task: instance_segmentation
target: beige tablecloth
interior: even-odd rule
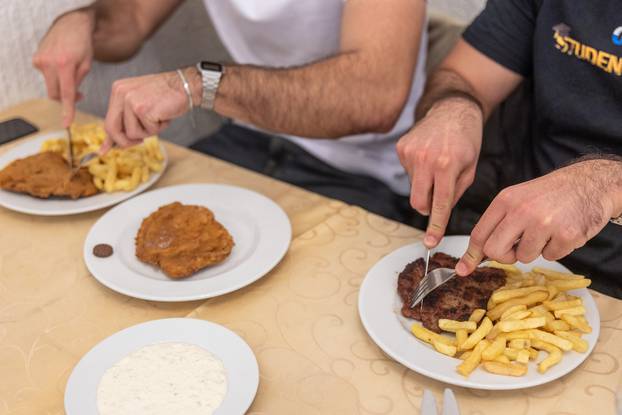
[[[367,270],[385,254],[420,238],[420,232],[345,204],[317,195],[173,145],[166,145],[172,162],[157,187],[194,182],[229,183],[261,192],[276,201],[287,213],[293,225],[293,241],[288,255],[270,274],[248,287],[208,301],[171,304],[137,300],[112,292],[89,276],[80,254],[86,233],[103,211],[62,218],[33,217],[0,209],[0,415],[63,414],[63,394],[67,377],[78,360],[100,340],[123,328],[152,319],[181,316],[209,319],[227,326],[245,338],[259,359],[261,384],[250,414],[417,414],[423,389],[429,388],[439,397],[445,385],[421,376],[390,360],[372,343],[362,327],[357,312],[358,289]],[[614,413],[616,392],[622,389],[622,301],[594,293],[602,317],[601,335],[594,353],[573,373],[553,383],[528,390],[509,392],[488,392],[455,388],[463,415],[524,414],[575,415]],[[0,113],[0,121],[19,114],[47,130],[58,128],[59,107],[48,100],[36,100]],[[81,114],[79,122],[93,119]]]

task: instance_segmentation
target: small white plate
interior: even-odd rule
[[[380,260],[368,273],[361,287],[359,297],[359,312],[363,325],[374,342],[387,354],[405,366],[425,376],[454,385],[476,389],[505,390],[527,388],[550,382],[561,377],[570,372],[582,363],[592,351],[599,336],[600,318],[594,300],[586,289],[574,290],[569,293],[582,297],[586,310],[586,317],[593,331],[582,337],[590,343],[588,353],[565,352],[561,362],[543,374],[538,373],[536,363],[530,361],[528,375],[521,377],[511,377],[492,374],[478,368],[467,379],[455,371],[461,360],[438,353],[430,346],[418,340],[406,329],[400,320],[402,317],[396,304],[401,304],[397,292],[397,280],[399,274],[407,264],[425,255],[425,247],[420,243],[415,243],[398,249]],[[465,251],[468,245],[468,236],[453,236],[444,238],[441,243],[433,252],[443,252],[459,258]],[[560,264],[540,258],[529,264],[515,264],[523,270],[529,270],[536,266],[544,267],[563,272],[570,272]],[[542,352],[539,361],[544,357]]]
[[[84,245],[84,259],[91,274],[104,285],[120,293],[137,298],[159,301],[186,301],[209,298],[231,292],[252,283],[270,271],[284,256],[290,244],[291,228],[287,215],[276,203],[264,196],[252,191],[234,186],[215,184],[191,184],[163,188],[145,193],[109,210],[91,228]],[[204,269],[185,279],[171,279],[157,268],[142,262],[135,256],[135,237],[143,220],[160,207],[176,201],[186,204],[205,206],[213,212],[216,219],[231,233],[235,244],[229,257],[221,263]],[[105,243],[113,246],[114,254],[107,258],[96,258],[92,252],[94,245]]]
[[[111,206],[130,198],[144,191],[154,184],[161,176],[167,167],[168,159],[164,147],[160,146],[164,159],[164,167],[160,172],[151,174],[149,179],[130,192],[120,191],[112,193],[99,193],[95,195],[75,200],[58,198],[42,199],[23,194],[8,191],[0,189],[0,205],[8,209],[27,214],[45,216],[57,216],[78,214],[97,210]],[[35,136],[18,145],[0,156],[0,170],[15,160],[39,153],[42,143],[47,140],[66,137],[66,131],[57,131]]]
[[[145,346],[157,343],[176,342],[188,343],[206,349],[222,361],[227,375],[227,393],[222,403],[215,412],[216,415],[231,415],[244,414],[254,400],[259,381],[259,373],[256,359],[251,349],[243,339],[227,328],[204,320],[185,318],[172,318],[151,321],[133,326],[118,332],[105,339],[90,350],[75,366],[70,376],[65,390],[64,403],[67,415],[97,414],[97,391],[100,381],[106,370],[131,353]]]

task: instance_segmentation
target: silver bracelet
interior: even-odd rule
[[[622,215],[619,216],[615,218],[610,219],[610,222],[615,224],[617,225],[621,225],[622,227]]]
[[[188,99],[188,103],[189,109],[191,116],[191,121],[194,129],[195,127],[196,129],[196,124],[194,118],[194,114],[193,110],[194,106],[193,104],[192,97],[189,84],[186,79],[183,73],[180,69],[177,69],[176,71],[182,82],[183,86],[184,89]]]

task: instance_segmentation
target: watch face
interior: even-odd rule
[[[201,69],[204,70],[211,71],[222,72],[222,65],[221,65],[217,63],[205,61],[201,61],[200,64]]]

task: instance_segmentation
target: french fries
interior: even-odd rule
[[[533,314],[529,311],[525,310],[524,311],[520,311],[507,315],[506,315],[505,319],[502,315],[501,320],[501,321],[508,320],[521,320],[526,318],[532,315]]]
[[[530,340],[526,339],[513,339],[508,342],[508,346],[511,348],[518,349],[526,349],[530,347],[531,345]]]
[[[468,337],[468,334],[466,330],[458,330],[456,333],[456,343],[459,348],[467,339]]]
[[[455,335],[451,337],[441,335],[416,324],[412,326],[412,332],[416,337],[429,344],[437,351],[448,356],[454,356],[463,361],[457,367],[456,371],[467,378],[480,364],[487,372],[508,376],[524,376],[528,371],[529,360],[536,362],[538,373],[544,373],[560,362],[566,352],[586,353],[589,349],[589,343],[581,337],[583,333],[590,333],[592,329],[585,318],[586,309],[581,298],[567,293],[568,291],[589,286],[592,281],[580,275],[568,274],[542,268],[534,268],[531,272],[522,273],[516,266],[494,263],[490,265],[502,269],[507,273],[506,285],[495,291],[488,301],[487,310],[475,309],[467,321],[439,319],[439,327],[444,331]],[[546,352],[545,358],[538,362],[540,351]]]
[[[515,305],[524,305],[529,306],[534,305],[543,301],[548,298],[548,291],[537,291],[529,294],[523,297],[514,298],[502,303],[497,305],[492,309],[487,312],[487,316],[492,320],[498,320],[502,314],[506,311],[511,307]]]
[[[469,321],[477,323],[479,323],[486,314],[486,310],[482,309],[475,309],[472,313],[470,317],[469,316]]]
[[[507,290],[496,291],[491,297],[494,303],[497,304],[504,302],[513,298],[522,297],[534,292],[539,291],[548,291],[546,287],[542,286],[535,286],[531,287],[518,288]]]
[[[530,352],[526,349],[523,349],[519,350],[517,355],[516,360],[519,363],[526,364],[529,362],[530,356]]]
[[[501,315],[500,320],[504,320],[511,315],[521,311],[525,311],[527,310],[527,306],[523,304],[519,305],[517,305],[513,306],[508,309]]]
[[[574,316],[569,314],[565,314],[561,316],[561,319],[567,323],[573,328],[575,328],[584,333],[591,333],[592,329],[591,328],[587,323],[576,316]]]
[[[432,340],[432,344],[437,351],[448,356],[453,356],[455,355],[457,351],[457,347],[452,345],[449,345],[443,342],[438,340],[438,338],[433,338]]]
[[[587,341],[578,336],[574,333],[566,331],[554,331],[555,335],[571,342],[573,346],[573,350],[577,352],[584,353],[588,351],[589,345]]]
[[[493,326],[492,322],[488,317],[484,317],[480,326],[469,336],[465,342],[460,345],[460,350],[467,350],[475,347],[478,343],[482,341],[487,334],[489,333]]]
[[[556,318],[561,318],[562,315],[567,314],[575,316],[581,316],[585,314],[586,310],[582,305],[575,307],[562,309],[554,311],[554,314]]]
[[[556,364],[560,362],[562,357],[562,353],[560,349],[554,345],[548,343],[544,341],[538,340],[537,339],[532,342],[533,347],[537,349],[543,350],[549,353],[547,357],[538,364],[538,370],[540,373],[544,373],[551,367]]]
[[[573,299],[575,300],[563,301],[545,301],[543,304],[547,309],[554,312],[555,311],[582,306],[582,301],[579,299]]]
[[[534,267],[533,272],[541,274],[550,279],[556,280],[563,279],[565,280],[570,279],[585,279],[585,276],[581,275],[565,273],[544,268],[538,267]]]
[[[477,326],[476,322],[470,321],[459,321],[444,319],[439,319],[438,322],[440,328],[445,331],[450,332],[456,332],[459,330],[464,330],[468,332],[472,332],[476,330]]]
[[[523,330],[536,328],[545,326],[546,321],[545,317],[535,317],[533,318],[529,318],[522,320],[507,320],[499,322],[499,328],[501,332],[507,332]]]
[[[481,360],[481,355],[484,349],[485,349],[489,346],[489,342],[485,340],[482,340],[475,346],[471,354],[457,367],[457,371],[461,374],[466,377],[478,366]]]
[[[483,363],[483,366],[485,370],[491,373],[508,376],[513,376],[520,377],[526,374],[528,369],[526,365],[500,361],[488,361]]]
[[[115,148],[108,151],[105,155],[97,157],[89,162],[87,167],[93,178],[93,182],[98,189],[105,192],[131,191],[148,180],[152,172],[162,171],[164,159],[157,136],[153,136],[144,140],[142,144],[125,149]],[[103,127],[99,123],[80,125],[72,125],[71,127],[74,156],[78,159],[87,153],[98,151],[106,137]],[[67,139],[48,139],[41,145],[41,151],[52,151],[61,153],[68,159],[68,148]]]
[[[505,348],[506,340],[504,337],[498,336],[482,353],[482,360],[486,360],[489,361],[494,359],[502,354]]]
[[[555,280],[550,282],[550,284],[556,287],[560,291],[567,291],[582,288],[587,288],[591,284],[591,280],[586,278],[587,279],[569,280]]]
[[[443,344],[454,346],[455,344],[455,339],[452,339],[431,331],[424,327],[418,324],[413,324],[411,327],[411,331],[416,337],[425,342],[431,344],[435,341],[439,343],[445,343]]]
[[[503,363],[507,363],[508,365],[511,361],[504,355],[499,355],[493,359],[493,361]]]

